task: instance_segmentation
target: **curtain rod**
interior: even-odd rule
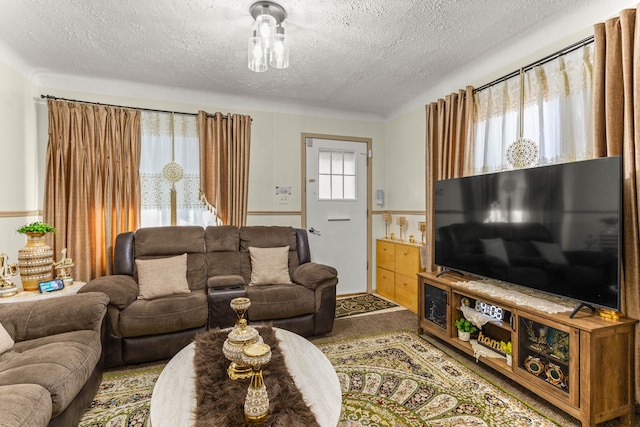
[[[197,116],[197,113],[190,113],[175,111],[145,108],[133,107],[119,105],[94,102],[78,100],[70,99],[47,95],[42,94],[40,98],[46,99],[61,100],[71,102],[82,103],[86,104],[113,107],[131,109],[143,111],[156,112],[165,113],[186,115],[191,116]],[[210,117],[215,117],[215,114],[206,114]],[[228,115],[222,115],[222,118],[228,118]],[[250,120],[253,121],[253,119]]]
[[[593,35],[570,45],[560,50],[534,62],[521,68],[523,73],[530,70],[537,66],[544,64],[580,48],[594,41],[594,37]],[[510,72],[510,73],[479,87],[479,88],[474,89],[474,93],[483,90],[516,76],[520,74],[520,69]]]

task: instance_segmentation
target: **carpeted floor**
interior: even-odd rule
[[[148,386],[154,375],[158,375],[165,363],[160,363],[137,367],[130,367],[106,373],[104,381],[96,400],[81,423],[79,427],[141,427],[146,426],[146,416],[142,419],[148,408],[151,390]],[[332,333],[309,339],[316,345],[328,344],[335,341],[401,330],[417,331],[417,315],[407,310],[393,310],[358,316],[350,316],[336,319]],[[462,352],[430,336],[422,336],[422,338],[455,359],[475,373],[530,406],[535,408],[547,417],[562,426],[572,427],[581,425],[576,420],[549,404],[543,399],[533,394],[512,381],[496,373]],[[108,380],[118,381],[117,376],[129,372],[135,372],[141,369],[146,379],[129,382],[124,397],[116,397],[118,385]],[[123,402],[139,408],[134,414],[135,421],[123,419],[122,411],[114,411],[120,413],[120,418],[107,423],[104,411],[111,411]],[[598,427],[615,427],[621,424],[615,420],[603,424]],[[637,417],[636,427],[640,427],[640,417]],[[102,410],[102,417],[95,415]]]
[[[557,427],[557,425],[533,409],[479,376],[411,331],[397,331],[352,339],[343,340],[317,345],[334,365],[342,390],[342,416],[340,426],[404,426],[408,427],[437,426],[485,426],[489,427],[520,426]]]

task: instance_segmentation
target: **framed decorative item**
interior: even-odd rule
[[[532,373],[532,374],[537,376],[545,370],[545,364],[541,361],[539,357],[535,357],[530,355],[525,360],[524,364],[528,372]]]

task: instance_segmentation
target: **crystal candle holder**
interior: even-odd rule
[[[262,367],[270,361],[271,357],[271,349],[269,345],[262,343],[248,346],[243,349],[242,361],[245,366],[249,366],[252,372],[251,379],[244,405],[244,414],[246,422],[256,423],[264,421],[269,413],[269,398],[263,378]]]
[[[251,304],[250,299],[245,297],[239,297],[232,299],[230,303],[230,307],[235,311],[239,321],[236,321],[236,325],[238,325],[240,320],[244,318],[244,316],[249,308]]]
[[[230,304],[231,308],[236,312],[238,319],[234,328],[229,332],[226,340],[224,341],[222,350],[224,355],[231,363],[227,370],[228,376],[234,380],[238,379],[249,378],[252,374],[251,368],[243,363],[242,358],[244,347],[264,342],[256,329],[247,325],[247,320],[243,317],[250,305],[250,299],[242,297],[233,299]]]

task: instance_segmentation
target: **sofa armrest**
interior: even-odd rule
[[[129,306],[132,302],[136,300],[139,292],[137,283],[133,277],[128,275],[112,275],[95,278],[79,289],[79,293],[96,292],[101,292],[108,295],[111,304],[121,310]]]
[[[322,264],[310,262],[299,265],[294,271],[292,275],[292,279],[294,282],[304,286],[309,289],[314,290],[320,286],[334,285],[338,283],[337,272],[335,268]]]
[[[57,334],[79,330],[94,330],[99,333],[109,300],[106,294],[93,292],[81,294],[39,299],[34,301],[21,302],[6,304],[0,312],[0,322],[16,342],[24,341]]]

